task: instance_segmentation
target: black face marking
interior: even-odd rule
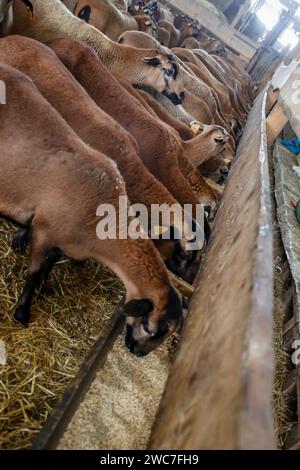
[[[173,66],[173,76],[174,80],[176,80],[178,75],[178,67],[176,63],[174,63]]]
[[[161,338],[161,337],[166,335],[169,330],[169,323],[174,323],[175,325],[174,331],[177,331],[181,326],[183,321],[182,302],[182,298],[178,293],[173,287],[169,287],[168,300],[168,306],[167,311],[164,317],[161,321],[158,327],[158,331],[154,338],[155,339]]]
[[[152,57],[154,58],[149,58],[145,60],[146,63],[151,66],[156,67],[160,66],[161,65],[161,61],[156,57]]]
[[[153,303],[151,300],[147,299],[141,299],[137,300],[132,300],[125,304],[124,309],[124,316],[142,317],[149,314],[153,309]]]
[[[182,104],[182,99],[175,93],[170,93],[166,88],[163,92],[163,95],[170,99],[172,103],[176,106]]]
[[[81,19],[87,22],[88,23],[90,19],[91,11],[91,7],[88,5],[84,7],[79,11],[78,16]]]
[[[208,221],[206,216],[205,214],[204,221],[204,233],[206,242],[208,243],[209,240],[211,235],[211,229]]]
[[[148,325],[148,317],[143,318],[142,323],[144,329],[147,334],[147,328],[150,335],[145,346],[139,344],[139,342],[133,338],[134,327],[127,324],[125,343],[129,350],[138,357],[142,357],[155,349],[169,333],[177,331],[181,328],[183,321],[182,302],[182,298],[174,288],[170,286],[168,294],[168,303],[167,310],[157,326],[157,331],[155,335],[151,335]]]

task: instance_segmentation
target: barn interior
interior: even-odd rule
[[[8,119],[9,94],[1,75],[1,65],[13,67],[32,78],[38,91],[74,130],[79,140],[117,160],[102,148],[81,136],[70,118],[55,105],[56,87],[48,91],[42,61],[35,68],[8,56],[6,41],[15,34],[46,44],[82,91],[78,101],[88,95],[94,107],[102,110],[113,129],[112,134],[125,131],[130,133],[145,167],[143,144],[152,134],[143,130],[139,141],[142,124],[135,116],[127,117],[123,96],[150,121],[153,129],[161,128],[178,153],[175,165],[189,190],[205,211],[204,217],[210,232],[190,269],[180,271],[163,254],[163,243],[155,245],[155,253],[163,259],[170,284],[179,294],[185,311],[183,325],[144,358],[132,353],[125,340],[128,319],[123,312],[127,286],[120,275],[104,262],[61,256],[45,285],[38,286],[32,305],[30,324],[22,325],[14,316],[26,278],[29,274],[30,239],[25,250],[13,250],[17,224],[3,208],[1,196],[6,190],[0,179],[0,224],[0,449],[69,450],[131,450],[300,449],[300,91],[300,0],[105,0],[109,13],[105,22],[102,0],[50,0],[47,7],[41,0],[12,0],[0,18],[0,148],[5,149],[5,133],[1,134],[1,123]],[[177,75],[184,85],[184,97],[159,88],[153,80],[149,85],[144,77],[140,84],[130,71],[132,54],[155,51],[176,65],[171,74],[165,64],[148,61],[153,70],[163,72],[166,88]],[[82,41],[93,50],[93,60],[102,62],[119,94],[112,89],[96,98],[102,82],[84,73],[84,66],[69,65],[77,53],[54,43],[59,38]],[[149,171],[176,199],[171,156],[165,165]],[[127,66],[115,66],[118,57],[107,60],[100,41],[126,51]],[[128,171],[116,161],[127,188],[135,186],[135,166]],[[155,153],[163,138],[158,138],[146,147],[154,150],[156,164],[168,154],[167,144]],[[220,132],[221,125],[223,134],[214,139],[214,151],[200,143],[208,132]],[[108,112],[111,103],[119,103],[119,110]],[[48,20],[53,13],[50,4],[59,12],[57,18]],[[80,123],[88,128],[85,115],[83,111]],[[138,271],[144,262],[139,259],[134,265]],[[160,177],[165,166],[171,173]],[[187,157],[180,160],[179,148]],[[53,152],[59,153],[58,145],[53,145]]]

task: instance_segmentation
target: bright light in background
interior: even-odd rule
[[[270,1],[265,2],[262,7],[258,10],[256,14],[263,24],[268,31],[271,31],[278,22],[281,13],[284,9],[284,8],[278,0],[272,0],[272,2]]]
[[[284,47],[289,46],[291,47],[289,48],[293,48],[297,45],[299,38],[295,33],[295,31],[290,27],[284,31],[278,39],[278,40]]]

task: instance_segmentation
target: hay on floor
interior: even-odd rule
[[[64,260],[56,266],[45,288],[35,300],[32,309],[32,321],[27,329],[13,321],[13,313],[25,279],[27,266],[27,258],[13,253],[10,247],[11,237],[14,231],[14,227],[0,220],[0,333],[1,349],[0,374],[0,449],[17,449],[29,447],[45,422],[57,400],[77,373],[80,365],[97,337],[103,330],[107,321],[118,302],[122,293],[121,283],[110,271],[98,263],[90,262],[80,264]]]

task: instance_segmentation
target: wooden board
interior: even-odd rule
[[[198,20],[200,24],[228,46],[236,51],[248,61],[252,58],[256,51],[253,41],[231,27],[225,24],[209,10],[205,8],[196,0],[172,0],[168,3],[171,7],[173,6],[190,17]]]
[[[300,63],[297,67],[286,82],[280,89],[280,93],[279,102],[283,108],[283,109],[291,124],[296,135],[300,138]]]
[[[267,140],[269,148],[273,144],[284,128],[289,120],[284,111],[282,106],[277,102],[269,114],[267,118]]]
[[[192,300],[189,316],[184,326],[181,345],[171,372],[150,441],[150,449],[269,449],[274,447],[272,412],[273,371],[272,320],[273,291],[272,272],[273,268],[271,207],[268,170],[265,119],[266,91],[257,98],[249,115],[217,217],[210,245],[197,280],[195,293]]]

